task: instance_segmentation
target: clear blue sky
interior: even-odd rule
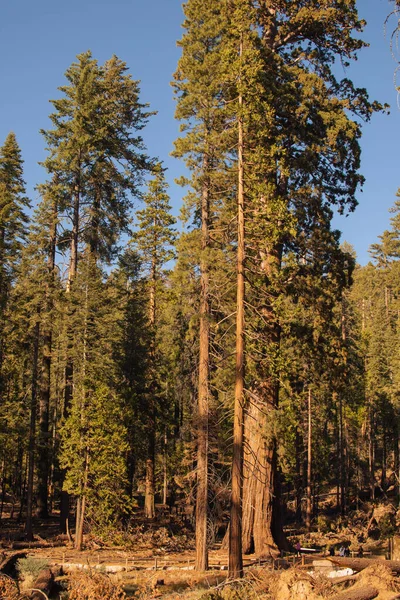
[[[36,164],[45,157],[44,142],[38,130],[49,127],[48,115],[52,110],[48,100],[57,96],[57,87],[64,83],[63,74],[78,53],[90,49],[101,64],[114,53],[127,63],[134,78],[141,80],[141,100],[159,112],[144,132],[144,137],[151,154],[160,157],[169,168],[170,191],[176,214],[179,209],[182,192],[172,181],[182,173],[183,165],[169,156],[179,127],[173,117],[174,105],[170,83],[179,55],[176,40],[181,37],[182,8],[180,0],[34,0],[0,0],[0,52],[3,57],[0,67],[0,144],[11,130],[15,131],[25,159],[25,178],[32,201],[38,200],[33,187],[44,180],[46,173]],[[368,262],[368,248],[389,224],[388,208],[393,204],[400,181],[399,158],[396,153],[400,129],[400,115],[394,81],[396,63],[391,55],[389,42],[392,20],[385,38],[384,21],[390,9],[389,0],[359,0],[360,16],[369,22],[363,37],[371,46],[362,52],[358,61],[345,75],[352,77],[358,86],[367,88],[371,97],[391,104],[390,116],[377,115],[364,127],[362,169],[366,182],[363,193],[359,195],[360,204],[353,216],[335,218],[335,226],[343,231],[343,238],[354,245],[361,264]]]

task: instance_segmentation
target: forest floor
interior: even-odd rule
[[[400,597],[400,560],[398,571],[394,573],[392,563],[384,562],[389,550],[388,542],[369,535],[379,523],[379,514],[383,520],[392,509],[381,507],[357,512],[345,522],[337,518],[334,530],[317,531],[307,533],[293,525],[286,531],[293,545],[299,540],[303,548],[314,549],[315,553],[303,551],[301,558],[292,553],[279,558],[270,556],[260,559],[253,555],[244,556],[245,581],[226,586],[228,556],[220,543],[214,545],[209,556],[210,570],[201,575],[194,571],[195,554],[193,533],[188,526],[171,523],[164,519],[154,523],[136,522],[129,532],[111,535],[105,540],[92,535],[85,536],[83,551],[76,551],[67,536],[58,535],[58,518],[34,521],[34,542],[24,542],[23,524],[15,519],[3,518],[0,524],[0,565],[12,557],[19,560],[20,589],[15,596],[1,589],[0,575],[0,600],[16,600],[20,598],[88,600],[121,600],[127,596],[145,600],[155,598],[166,600],[250,600],[258,598],[273,600],[344,600],[348,598],[390,600]],[[25,591],[34,588],[38,569],[50,568],[56,575],[60,587],[54,595],[43,593],[35,596]],[[340,546],[348,545],[354,557],[362,543],[364,554],[362,566],[349,571],[342,559],[332,558],[341,564],[335,565],[328,562],[328,548],[334,548],[336,555]],[[327,573],[337,570],[336,577],[326,578]],[[69,593],[60,589],[68,580]]]

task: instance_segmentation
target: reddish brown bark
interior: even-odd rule
[[[243,144],[244,141],[242,113],[243,105],[243,99],[240,94],[239,101],[238,140],[238,196],[237,207],[238,215],[237,282],[236,346],[235,389],[232,473],[231,512],[229,535],[229,577],[235,579],[243,576],[242,542],[242,505],[243,483],[243,453],[244,431],[244,320],[245,285],[244,268],[245,252],[244,187]],[[243,43],[241,39],[240,50],[241,55],[243,50]]]
[[[197,440],[197,485],[196,508],[196,570],[203,571],[208,570],[207,527],[208,483],[208,418],[210,389],[209,376],[210,378],[209,349],[210,325],[209,278],[208,258],[207,253],[209,245],[209,182],[206,178],[203,184],[201,212],[202,220],[202,252],[200,264],[200,282],[201,286],[200,301],[199,363],[198,392],[198,417]],[[204,160],[204,172],[207,173],[208,167],[208,156]]]

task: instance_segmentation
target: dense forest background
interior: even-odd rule
[[[394,200],[390,227],[371,248],[371,262],[361,268],[352,249],[330,225],[335,212],[354,211],[364,179],[359,172],[361,125],[385,108],[347,79],[338,79],[336,64],[352,61],[363,47],[359,34],[363,27],[352,0],[292,2],[189,0],[186,4],[182,53],[173,82],[181,131],[173,153],[187,164],[180,182],[186,193],[179,226],[171,215],[165,172],[161,159],[147,155],[144,127],[154,113],[140,101],[140,89],[124,62],[114,56],[101,65],[88,51],[79,55],[67,71],[58,99],[52,101],[51,128],[42,132],[47,149],[45,181],[36,186],[42,200],[34,208],[25,194],[22,153],[12,132],[0,149],[0,519],[6,504],[26,522],[26,537],[31,540],[34,515],[44,518],[59,510],[61,531],[74,530],[76,549],[81,549],[85,530],[105,535],[127,526],[138,505],[150,521],[156,517],[156,504],[188,510],[196,533],[197,569],[207,569],[207,550],[216,535],[228,530],[231,574],[240,576],[242,551],[260,554],[287,546],[282,524],[289,519],[303,520],[310,530],[318,520],[321,499],[331,498],[331,506],[343,515],[362,499],[391,496],[400,502],[400,395],[399,318],[400,200]]]

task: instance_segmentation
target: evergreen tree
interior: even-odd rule
[[[228,165],[236,167],[239,177],[234,189],[239,199],[238,221],[247,224],[245,230],[241,224],[237,245],[239,250],[239,280],[243,262],[246,266],[249,285],[245,337],[253,340],[251,352],[265,358],[248,366],[245,386],[243,380],[243,361],[239,359],[241,375],[235,380],[257,397],[272,417],[277,407],[279,394],[281,327],[280,304],[288,289],[285,284],[292,276],[312,234],[319,227],[328,227],[332,215],[329,205],[337,205],[341,211],[354,208],[356,191],[363,178],[358,174],[360,126],[348,116],[350,111],[367,119],[378,106],[369,102],[364,90],[356,90],[349,80],[336,81],[331,66],[338,56],[347,63],[364,44],[351,34],[362,29],[353,1],[334,6],[332,10],[316,2],[275,8],[267,4],[229,2],[226,6],[200,5],[193,1],[186,5],[201,23],[221,21],[211,45],[203,32],[203,42],[218,63],[212,90],[216,89],[214,111],[218,123],[225,125],[218,156],[222,174]],[[273,498],[277,498],[277,442],[273,435],[264,447],[263,461],[267,465],[264,492],[257,495],[257,507],[252,511],[263,524],[256,551],[262,553],[275,543],[282,545],[278,513],[274,516]],[[241,440],[243,394],[237,387],[236,402],[237,436],[234,475],[234,526],[240,527],[241,493]],[[194,70],[185,63],[186,70],[177,71],[187,79],[182,106],[193,106],[200,86],[205,97],[211,97],[203,78],[194,79]],[[241,574],[241,563],[237,529],[231,539],[235,546],[230,572],[233,577]],[[187,140],[191,140],[191,129],[198,131],[202,121],[196,112],[182,114],[188,124]],[[195,158],[204,157],[204,135],[198,135]],[[194,48],[202,47],[197,39],[188,37]],[[237,314],[241,311],[244,298],[242,293]],[[285,259],[288,253],[295,257],[294,261]],[[237,340],[244,335],[239,327]],[[242,184],[246,190],[246,197],[241,193]],[[237,357],[244,352],[238,347]]]
[[[209,0],[205,3],[196,0],[185,3],[185,34],[179,44],[182,49],[182,56],[179,62],[173,85],[178,99],[176,118],[184,122],[180,128],[184,134],[175,143],[175,156],[184,158],[191,173],[190,183],[193,193],[188,195],[186,211],[194,211],[196,224],[201,230],[199,266],[200,270],[200,303],[197,423],[197,482],[196,505],[196,569],[202,571],[207,569],[208,561],[207,538],[207,511],[209,482],[208,449],[209,412],[211,394],[210,327],[212,310],[210,296],[210,263],[212,252],[212,238],[218,209],[227,179],[220,174],[226,169],[224,163],[227,140],[225,125],[227,121],[226,110],[221,102],[225,80],[226,65],[220,42],[221,37],[226,27],[221,3],[215,0]]]
[[[49,154],[44,164],[58,190],[60,221],[63,231],[56,242],[61,250],[68,252],[69,265],[66,285],[67,299],[65,330],[66,343],[64,415],[68,417],[69,407],[73,401],[74,379],[74,362],[76,335],[72,325],[76,308],[71,295],[74,281],[78,274],[78,265],[80,254],[90,252],[92,261],[100,264],[111,261],[116,254],[121,233],[127,232],[130,218],[129,211],[132,206],[132,195],[138,196],[144,173],[153,166],[145,153],[143,141],[139,133],[145,125],[150,114],[139,101],[139,85],[127,72],[127,65],[114,56],[100,67],[89,51],[78,56],[66,73],[68,84],[59,88],[63,95],[60,99],[51,101],[56,111],[50,116],[54,129],[42,132],[47,142]],[[63,495],[60,526],[65,530],[67,514],[67,496]],[[90,277],[87,286],[91,285]]]
[[[26,233],[26,225],[28,220],[24,210],[29,207],[29,202],[25,195],[25,184],[23,178],[23,163],[20,150],[14,133],[10,133],[0,149],[0,317],[1,331],[4,332],[7,305],[11,286],[16,276],[16,271],[21,255],[22,246]],[[3,390],[3,365],[6,341],[0,332],[0,398]]]
[[[142,265],[147,282],[149,311],[148,367],[147,376],[149,382],[146,394],[147,402],[146,413],[148,440],[148,450],[146,464],[146,479],[145,512],[146,517],[152,520],[155,516],[154,496],[155,492],[155,461],[157,405],[161,390],[160,372],[159,370],[161,358],[157,338],[157,331],[159,327],[159,302],[163,284],[162,279],[166,263],[173,258],[173,252],[174,232],[172,228],[175,222],[170,213],[169,198],[166,191],[167,187],[162,166],[158,165],[155,169],[155,178],[148,183],[148,191],[144,196],[145,208],[137,212],[138,230],[134,235],[134,239]]]

